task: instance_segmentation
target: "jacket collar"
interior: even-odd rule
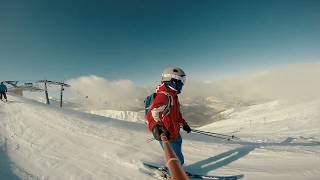
[[[176,96],[178,92],[175,89],[168,86],[164,83],[162,82],[161,84],[157,86],[156,90],[157,94],[159,92],[163,92],[163,91],[168,93],[172,96]]]

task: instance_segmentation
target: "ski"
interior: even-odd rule
[[[236,175],[226,176],[208,175],[202,175],[194,173],[186,172],[187,176],[191,179],[195,179],[212,180],[235,180],[240,179],[244,176],[242,175]],[[161,173],[161,177],[164,179],[169,179],[164,175],[167,174],[168,169],[164,167],[159,166],[148,163],[143,162],[143,165],[148,168],[151,169],[159,171]]]
[[[167,175],[166,175],[168,170],[164,167],[162,167],[148,163],[143,162],[143,165],[147,168],[152,170],[156,170],[158,173],[158,175],[157,175],[150,173],[145,173],[156,178],[164,179],[168,179]]]
[[[242,175],[237,175],[225,176],[209,175],[203,175],[188,173],[187,171],[187,175],[191,178],[189,179],[197,179],[212,180],[237,180],[242,178],[244,176]]]

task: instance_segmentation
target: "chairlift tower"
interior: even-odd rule
[[[48,81],[46,80],[40,80],[36,82],[39,83],[44,83],[44,88],[46,99],[46,104],[50,104],[48,93],[48,90],[47,85]]]
[[[46,100],[47,104],[50,104],[48,93],[47,84],[59,85],[60,87],[60,108],[62,108],[63,96],[64,87],[69,87],[71,86],[63,82],[50,81],[46,80],[41,80],[36,82],[40,83],[44,83],[45,88]]]
[[[69,87],[71,86],[63,82],[61,83],[58,82],[61,87],[60,90],[60,108],[62,108],[62,103],[63,95],[64,87]]]

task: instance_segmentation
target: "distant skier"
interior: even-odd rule
[[[161,84],[157,86],[156,92],[157,94],[147,115],[147,122],[149,130],[153,133],[154,138],[159,141],[163,149],[163,145],[160,136],[163,132],[169,140],[172,148],[180,161],[181,165],[185,164],[184,163],[184,157],[181,148],[182,143],[182,139],[180,135],[180,128],[182,127],[187,133],[191,133],[191,129],[186,121],[182,116],[180,110],[180,104],[178,98],[178,94],[180,94],[186,79],[186,75],[182,69],[174,67],[165,69],[162,74]]]
[[[2,95],[7,102],[7,96],[6,95],[7,89],[6,84],[5,86],[3,82],[1,82],[0,87],[0,96],[1,102],[3,100],[2,97]]]

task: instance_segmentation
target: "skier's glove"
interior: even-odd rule
[[[189,125],[187,124],[183,126],[183,130],[187,132],[188,133],[192,132],[191,131],[191,129]]]
[[[153,127],[152,131],[153,135],[156,140],[161,141],[161,134],[163,134],[169,139],[170,134],[167,129],[165,129],[162,125],[158,124],[157,124]]]

